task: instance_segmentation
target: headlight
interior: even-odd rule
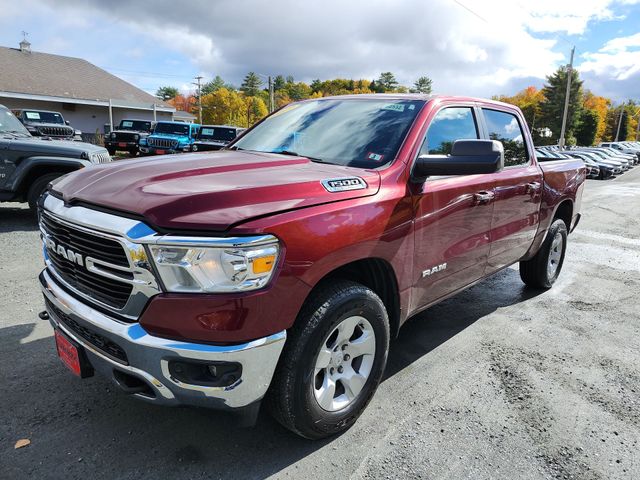
[[[135,141],[138,141],[139,139],[139,135],[135,134],[133,138],[134,138]]]
[[[113,131],[110,135],[111,139],[115,139],[116,137],[115,131],[114,133]]]
[[[253,290],[264,287],[270,280],[276,267],[279,253],[278,242],[252,246],[214,247],[159,245],[151,245],[150,250],[158,271],[167,290],[173,292],[237,292]]]

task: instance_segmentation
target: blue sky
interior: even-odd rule
[[[480,2],[469,0],[376,0],[345,2],[326,0],[321,4],[288,0],[257,1],[249,0],[195,2],[114,0],[110,1],[26,0],[19,3],[0,0],[0,46],[17,46],[25,30],[34,50],[83,58],[152,93],[161,85],[172,85],[187,90],[196,74],[209,79],[218,74],[237,85],[248,70],[267,75],[290,74],[299,80],[345,77],[374,79],[382,71],[392,71],[403,84],[409,85],[422,74],[433,78],[436,92],[484,96],[510,94],[529,85],[542,86],[545,76],[567,60],[572,43],[576,45],[576,63],[587,88],[620,101],[629,98],[640,99],[640,0],[538,0],[534,2],[491,0]]]

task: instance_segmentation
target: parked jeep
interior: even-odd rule
[[[142,138],[139,143],[139,150],[141,154],[148,155],[156,155],[187,152],[191,151],[191,147],[195,140],[200,126],[199,124],[191,124],[180,122],[161,121],[156,124],[152,134],[145,138]]]
[[[223,125],[202,125],[199,129],[196,139],[192,146],[192,151],[213,151],[222,149],[238,136],[246,130],[245,128]]]
[[[146,138],[152,131],[152,122],[147,120],[123,119],[115,130],[105,135],[104,144],[110,155],[114,155],[118,151],[126,151],[135,157],[139,152],[139,142],[142,138]]]
[[[58,139],[82,141],[82,132],[71,127],[69,122],[65,120],[59,112],[41,110],[25,109],[12,110],[14,114],[27,129],[32,136],[43,137],[49,137],[54,139]]]
[[[35,208],[38,199],[51,181],[69,172],[98,163],[106,163],[112,161],[106,149],[88,143],[61,141],[33,137],[6,106],[0,105],[0,201],[27,202],[31,208]]]

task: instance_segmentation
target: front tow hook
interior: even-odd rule
[[[46,310],[38,313],[38,317],[42,320],[49,320],[49,318],[50,318],[48,313]]]

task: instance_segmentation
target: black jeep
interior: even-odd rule
[[[29,132],[7,107],[0,105],[0,201],[28,202],[30,207],[35,209],[39,197],[51,181],[69,172],[100,163],[110,162],[111,158],[106,149],[87,143],[53,140],[49,137],[34,138]]]
[[[70,140],[82,141],[81,132],[71,127],[69,122],[65,120],[59,112],[29,109],[14,109],[13,113],[27,129],[32,136],[43,137],[49,137],[53,139]]]
[[[191,147],[192,151],[202,151],[219,150],[223,148],[247,129],[243,128],[224,125],[201,125],[195,140]]]
[[[152,131],[152,122],[145,120],[126,119],[121,121],[118,127],[113,131],[105,135],[104,143],[110,155],[114,155],[116,151],[127,151],[133,156],[139,153],[139,142],[141,138],[146,138]]]

